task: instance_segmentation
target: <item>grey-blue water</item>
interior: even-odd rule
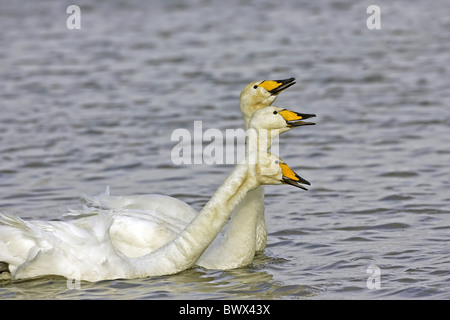
[[[170,153],[177,142],[171,141],[171,133],[178,128],[193,130],[194,121],[202,121],[203,129],[242,129],[243,123],[238,104],[239,93],[246,84],[254,80],[296,77],[298,83],[281,94],[275,104],[296,111],[317,114],[317,126],[298,128],[280,137],[280,156],[313,185],[308,192],[287,186],[266,186],[267,248],[246,268],[227,271],[217,271],[195,268],[173,276],[92,283],[82,282],[75,288],[60,278],[50,277],[18,282],[0,281],[0,299],[66,298],[145,299],[402,299],[414,298],[450,299],[450,31],[449,1],[293,1],[48,1],[4,1],[0,9],[0,210],[25,218],[57,219],[69,209],[80,209],[79,194],[100,194],[108,184],[113,195],[161,193],[177,197],[200,209],[234,166],[230,165],[174,165]],[[66,25],[68,5],[77,3],[81,10],[81,29],[69,30]],[[381,8],[381,29],[367,29],[367,9],[373,3]]]

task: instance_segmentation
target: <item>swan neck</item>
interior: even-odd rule
[[[143,257],[137,258],[131,263],[135,268],[134,272],[141,276],[144,275],[159,275],[176,273],[186,269],[192,267],[199,258],[216,237],[231,215],[233,211],[249,191],[255,189],[259,184],[253,173],[254,165],[244,163],[236,166],[230,175],[229,175],[200,212],[184,230],[173,240],[157,250]]]

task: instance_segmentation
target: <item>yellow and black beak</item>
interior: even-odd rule
[[[302,184],[311,185],[311,183],[305,179],[297,175],[286,163],[280,162],[279,165],[281,167],[282,171],[282,179],[284,183],[289,184],[302,189],[304,190],[308,190],[307,188],[301,185]]]
[[[286,121],[288,125],[288,127],[293,127],[305,125],[316,125],[314,124],[316,123],[303,121],[305,119],[311,118],[317,116],[315,114],[311,114],[299,113],[285,109],[283,110],[278,112]]]
[[[261,83],[257,86],[265,88],[267,91],[273,95],[277,95],[278,94],[282,91],[295,84],[295,78],[288,78],[290,79],[276,80],[266,80]]]

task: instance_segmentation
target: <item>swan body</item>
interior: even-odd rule
[[[100,211],[93,215],[80,218],[73,221],[25,221],[19,218],[0,213],[0,261],[8,264],[13,278],[18,279],[47,275],[59,275],[72,279],[91,281],[122,278],[133,278],[164,275],[176,273],[192,267],[198,259],[215,238],[235,209],[248,192],[263,184],[277,185],[287,183],[298,187],[303,182],[278,156],[267,153],[257,153],[257,163],[247,161],[251,156],[247,154],[245,161],[237,165],[203,208],[187,226],[170,241],[148,254],[135,258],[127,257],[114,247],[109,231],[117,216],[113,213]]]
[[[260,200],[262,187],[258,187],[248,192],[244,199],[236,209],[232,216],[227,230],[211,244],[197,262],[197,265],[210,269],[229,269],[241,267],[250,264],[261,241],[265,243],[264,233],[258,228],[265,228],[265,221],[261,222],[260,219],[264,219],[264,215],[260,215],[264,210],[264,203]],[[247,148],[248,153],[252,154],[267,153],[272,142],[278,135],[288,131],[297,126],[308,125],[313,125],[314,123],[302,121],[316,115],[298,113],[278,107],[272,106],[255,111],[249,124]],[[311,184],[307,181],[294,173],[290,173],[295,179],[307,185]],[[306,189],[300,185],[300,188]]]

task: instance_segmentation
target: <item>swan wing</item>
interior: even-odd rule
[[[111,196],[109,187],[107,187],[104,193],[94,196],[82,195],[82,200],[88,205],[86,206],[107,209],[123,209],[146,210],[153,211],[167,217],[172,217],[185,222],[187,225],[199,213],[185,202],[173,197],[157,194],[132,195],[128,196]]]
[[[183,230],[186,225],[184,221],[175,219],[172,217],[159,214],[149,211],[126,210],[121,212],[115,212],[113,222],[110,229],[110,235],[113,245],[125,255],[131,258],[142,256],[154,251],[172,240]]]
[[[109,234],[113,246],[126,256],[132,258],[147,254],[157,249],[170,241],[185,228],[188,223],[170,212],[167,214],[164,212],[152,210],[142,210],[121,208],[108,210],[94,207],[83,206],[82,210],[69,210],[63,218],[69,218],[71,223],[83,228],[91,229],[91,220],[93,216],[105,214],[110,215],[112,222],[109,230]],[[51,224],[56,222],[47,222]]]
[[[111,196],[109,186],[104,192],[95,196],[82,195],[82,199],[86,205],[82,212],[77,213],[80,215],[100,209],[111,210],[114,217],[110,230],[110,234],[113,245],[125,255],[130,258],[142,256],[156,250],[175,238],[193,219],[197,216],[198,212],[186,203],[178,199],[168,196],[156,194],[121,196]],[[73,210],[70,215],[78,215]]]
[[[2,234],[1,244],[9,243],[9,255],[14,257],[15,250],[19,249],[21,254],[20,259],[11,259],[4,261],[10,264],[10,270],[13,278],[17,279],[48,275],[60,275],[70,279],[76,279],[95,280],[120,276],[126,269],[121,262],[121,256],[112,244],[109,234],[109,230],[113,222],[113,215],[98,212],[99,214],[70,221],[52,221],[48,222],[24,221],[19,218],[10,216],[1,216],[2,227],[9,227],[9,239]],[[24,239],[28,245],[25,247],[19,243]]]

